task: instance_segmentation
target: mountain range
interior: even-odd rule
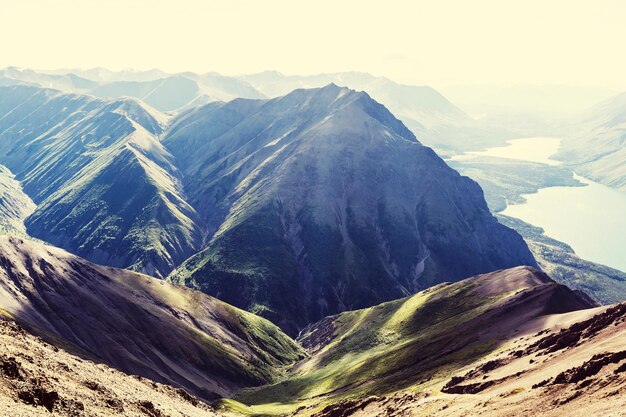
[[[28,234],[101,264],[134,270],[194,287],[270,319],[293,334],[311,322],[346,309],[359,308],[403,296],[445,280],[455,280],[496,269],[521,265],[537,265],[520,235],[498,223],[486,207],[481,189],[472,181],[453,171],[384,107],[365,94],[331,84],[321,89],[299,90],[272,100],[237,99],[226,103],[214,102],[168,117],[135,99],[124,98],[108,100],[28,86],[0,87],[0,162],[13,172],[22,189],[13,189],[17,201],[25,194],[38,206],[24,221]],[[284,288],[289,288],[291,297],[284,297]]]
[[[296,89],[321,88],[331,83],[366,92],[386,107],[429,146],[434,147],[439,153],[452,154],[469,150],[478,150],[497,144],[514,137],[513,133],[503,128],[476,120],[469,116],[432,87],[401,84],[384,77],[374,76],[368,73],[348,72],[306,76],[286,75],[273,71],[237,76],[225,76],[213,72],[202,74],[187,72],[172,74],[157,70],[113,72],[99,67],[90,70],[70,69],[51,71],[38,71],[9,67],[0,71],[0,85],[30,85],[61,90],[65,92],[91,95],[103,98],[133,97],[141,100],[159,111],[175,113],[207,103],[217,101],[227,101],[237,98],[261,99],[283,96]]]
[[[521,178],[530,165],[510,166],[499,175],[484,179],[488,202],[479,184],[450,167],[430,146],[452,154],[502,140],[507,135],[472,119],[430,87],[405,86],[370,74],[342,73],[302,77],[269,72],[237,77],[190,73],[83,71],[37,71],[8,68],[0,71],[0,309],[0,407],[10,415],[109,416],[283,415],[329,417],[357,415],[465,415],[479,409],[487,415],[608,413],[626,406],[625,304],[599,305],[623,301],[624,274],[577,259],[571,248],[516,220],[491,214],[507,199],[542,182],[569,181],[569,177],[532,165],[534,182]],[[482,174],[487,160],[463,167]],[[615,146],[614,133],[604,143]],[[499,183],[506,176],[511,189]],[[363,91],[337,86],[345,83]]]

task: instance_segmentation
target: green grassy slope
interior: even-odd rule
[[[539,315],[568,311],[594,306],[589,299],[554,282],[544,274],[531,268],[521,267],[478,276],[453,284],[442,284],[407,298],[389,302],[365,309],[352,311],[329,317],[305,329],[299,339],[311,356],[297,364],[282,382],[258,388],[241,390],[235,398],[253,413],[274,413],[287,412],[302,406],[310,406],[313,411],[326,404],[344,398],[387,394],[403,389],[420,391],[447,377],[456,370],[494,351],[516,327]]]

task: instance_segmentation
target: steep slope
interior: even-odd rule
[[[626,189],[626,92],[598,104],[587,111],[571,126],[568,140],[563,140],[560,152],[554,157],[573,166],[577,173],[625,192]]]
[[[0,164],[0,231],[3,233],[10,233],[25,234],[24,220],[34,211],[36,206],[28,196],[24,194],[18,181],[14,180],[14,175],[5,167]]]
[[[177,118],[162,140],[181,165],[190,201],[207,223],[212,236],[206,248],[179,267],[169,279],[197,288],[233,304],[266,316],[293,334],[303,326],[327,315],[404,296],[443,280],[455,280],[486,271],[524,264],[536,264],[520,236],[497,223],[488,210],[478,185],[449,168],[432,150],[421,145],[412,133],[384,107],[365,94],[332,85],[319,89],[297,90],[284,97],[266,101],[237,100],[224,104],[212,104]]]
[[[101,416],[129,416],[138,417],[166,415],[173,417],[206,417],[218,415],[207,405],[190,396],[186,391],[150,381],[140,377],[128,375],[104,365],[85,360],[47,343],[37,337],[30,334],[14,322],[2,317],[0,321],[0,344],[4,347],[0,359],[0,413],[5,416],[20,417],[57,416],[74,417]]]
[[[24,192],[38,204],[37,210],[25,221],[29,233],[91,260],[119,267],[127,267],[162,277],[198,249],[202,239],[202,228],[196,212],[186,203],[178,172],[171,157],[156,138],[162,131],[162,116],[132,99],[108,101],[32,87],[9,87],[0,89],[0,161],[12,170],[23,186]]]
[[[184,388],[203,398],[228,395],[234,390],[242,387],[257,385],[271,381],[281,367],[301,357],[301,348],[275,326],[265,320],[195,291],[131,272],[95,265],[59,249],[16,238],[0,237],[0,307],[22,325],[51,342],[62,344],[69,350],[127,372]]]
[[[528,267],[520,267],[482,275],[451,284],[442,284],[406,298],[378,305],[367,309],[352,311],[329,317],[306,328],[298,339],[311,355],[294,366],[285,380],[273,385],[239,391],[236,399],[258,412],[271,411],[271,404],[285,404],[284,413],[298,408],[306,415],[341,400],[388,394],[406,390],[412,392],[439,389],[450,380],[450,375],[481,361],[485,357],[508,347],[506,342],[517,337],[516,333],[536,320],[541,321],[547,315],[594,307],[594,303],[582,293],[574,292],[554,282],[545,274]]]
[[[393,416],[434,416],[471,415],[480,409],[480,415],[491,416],[530,415],[553,416],[586,416],[590,415],[621,416],[626,405],[626,352],[623,345],[626,340],[626,304],[620,304],[611,308],[551,316],[535,321],[521,331],[520,337],[509,342],[508,347],[482,361],[472,363],[452,377],[441,387],[442,392],[427,390],[415,393],[400,393],[388,396],[348,400],[330,406],[315,415],[322,417],[337,415],[348,416],[386,415]]]
[[[440,154],[447,153],[451,154],[473,149],[479,149],[503,142],[512,135],[505,129],[495,127],[472,119],[439,92],[429,86],[420,86],[401,84],[387,78],[374,76],[368,73],[348,72],[321,74],[308,76],[286,75],[269,71],[240,77],[269,97],[274,97],[284,95],[297,88],[317,88],[333,83],[366,92],[379,102],[384,105],[427,145],[435,148]]]

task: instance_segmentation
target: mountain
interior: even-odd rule
[[[23,327],[70,352],[124,371],[183,388],[201,398],[210,399],[216,396],[225,396],[242,387],[258,385],[272,381],[282,367],[303,356],[300,347],[274,325],[265,320],[198,292],[128,271],[98,266],[59,249],[30,241],[2,236],[0,240],[0,308]]]
[[[353,89],[366,92],[377,101],[384,105],[397,117],[425,144],[434,148],[441,154],[452,154],[469,150],[478,150],[501,143],[514,137],[505,129],[496,127],[474,120],[432,87],[401,84],[384,77],[378,77],[367,73],[351,72],[320,74],[308,76],[286,75],[273,71],[239,77],[269,97],[283,96],[295,89],[304,88],[317,88],[333,83]]]
[[[192,73],[183,73],[153,80],[145,81],[116,81],[102,84],[90,90],[90,94],[105,98],[118,98],[126,96],[138,98],[156,109],[163,111],[177,111],[214,101],[231,100],[238,97],[255,98],[262,98],[263,96],[253,88],[240,80],[211,73],[200,75]]]
[[[554,158],[573,166],[577,173],[584,176],[622,191],[626,191],[626,93],[622,93],[598,104],[584,113],[570,126],[567,139],[563,139],[560,151]]]
[[[47,74],[42,72],[14,67],[8,67],[0,70],[0,86],[17,85],[28,85],[56,89],[69,92],[85,92],[97,85],[94,81],[87,79],[70,72],[59,74]]]
[[[101,364],[86,360],[48,343],[29,333],[17,324],[3,316],[0,309],[0,339],[3,349],[0,359],[0,409],[4,415],[15,417],[37,417],[54,415],[63,417],[138,415],[182,417],[201,417],[218,416],[206,403],[199,401],[184,390],[153,382],[137,376],[132,376]]]
[[[163,118],[159,113],[132,99],[108,101],[81,95],[65,94],[57,91],[30,87],[15,86],[0,88],[0,162],[7,166],[21,183],[23,190],[37,205],[37,209],[26,220],[27,233],[97,262],[163,276],[198,249],[202,238],[202,229],[195,210],[186,203],[178,172],[168,151],[162,146],[157,137],[162,131]]]
[[[449,168],[431,149],[421,145],[412,133],[383,106],[365,94],[331,84],[321,89],[297,90],[283,97],[266,101],[242,99],[212,104],[177,116],[161,141],[180,164],[189,201],[206,223],[210,238],[205,248],[176,269],[168,279],[199,289],[235,305],[266,316],[293,335],[307,324],[327,315],[401,297],[445,280],[456,280],[495,269],[536,263],[519,235],[500,225],[489,212],[479,185]]]
[[[479,382],[485,382],[483,390],[501,382],[497,372],[487,374],[489,370],[504,366],[507,362],[491,363],[490,358],[504,356],[510,362],[517,359],[517,350],[526,348],[528,336],[541,338],[555,332],[554,323],[563,323],[563,313],[576,312],[575,318],[588,318],[599,310],[576,311],[598,306],[586,296],[556,283],[543,273],[528,267],[519,267],[477,276],[455,283],[444,283],[408,297],[361,310],[351,311],[328,317],[303,329],[298,340],[309,351],[309,356],[292,367],[284,380],[270,385],[239,391],[233,399],[256,412],[262,412],[273,404],[280,403],[284,414],[294,410],[299,415],[349,415],[353,413],[325,413],[320,410],[332,410],[346,404],[359,404],[352,412],[374,401],[384,402],[384,396],[417,394],[420,400],[423,396],[437,402],[437,408],[423,408],[414,411],[421,413],[440,412],[445,404],[454,405],[465,400],[451,395],[464,386],[482,387]],[[543,358],[534,356],[548,343],[538,345],[532,354],[524,352],[524,368],[541,367],[540,362]],[[461,379],[455,378],[485,362],[492,364],[480,373]],[[525,380],[523,386],[529,391],[531,385],[547,377],[544,373]],[[622,344],[626,335],[626,326],[622,322],[620,330]],[[612,323],[604,322],[603,326],[613,332]],[[582,363],[587,358],[579,358],[568,365]],[[539,364],[528,363],[530,357]],[[568,339],[572,346],[577,341]],[[476,380],[479,384],[466,384]]]

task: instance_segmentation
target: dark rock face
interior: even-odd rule
[[[187,261],[170,276],[173,281],[183,283],[270,318],[293,334],[306,325],[327,315],[395,299],[443,281],[457,280],[484,272],[521,265],[536,265],[520,235],[498,223],[488,210],[479,185],[451,169],[429,148],[422,146],[406,127],[367,95],[331,85],[323,89],[299,90],[281,98],[265,102],[238,100],[222,105],[212,105],[181,117],[162,140],[175,157],[186,161],[184,173],[186,191],[214,234],[204,250]]]

